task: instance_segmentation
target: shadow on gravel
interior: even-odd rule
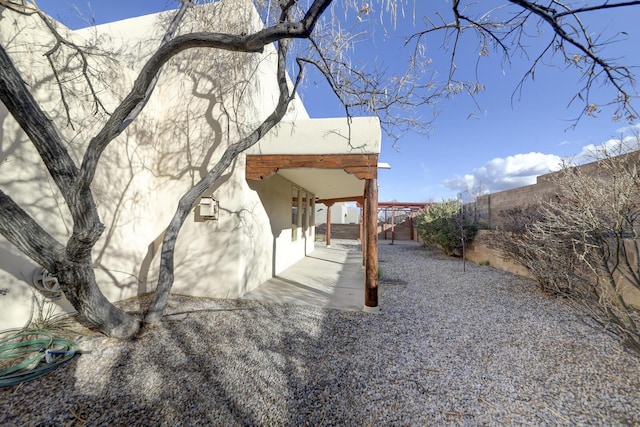
[[[635,404],[640,397],[638,365],[633,358],[611,351],[612,341],[573,320],[573,316],[557,301],[543,298],[519,279],[487,267],[472,266],[463,274],[457,260],[435,258],[423,250],[392,248],[380,252],[387,265],[381,285],[381,314],[373,314],[239,300],[233,301],[172,296],[164,320],[156,327],[147,329],[137,340],[125,343],[93,335],[81,341],[81,347],[94,353],[80,356],[43,379],[0,391],[0,426],[117,425],[226,425],[486,425],[525,424],[546,425],[569,424],[632,425],[640,422]]]

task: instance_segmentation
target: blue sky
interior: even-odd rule
[[[472,76],[476,73],[486,89],[477,96],[479,109],[468,96],[462,95],[419,112],[425,118],[437,113],[434,130],[428,135],[406,134],[395,144],[384,137],[380,161],[391,163],[392,169],[379,172],[380,200],[427,201],[454,197],[466,188],[472,189],[480,184],[484,190],[494,192],[535,182],[536,176],[557,168],[562,157],[580,157],[590,148],[630,132],[632,127],[627,122],[612,122],[613,110],[604,110],[597,118],[585,117],[572,129],[573,120],[580,112],[582,104],[567,106],[579,87],[579,74],[565,67],[560,61],[551,61],[537,69],[535,81],[528,81],[520,93],[512,97],[529,64],[526,58],[514,56],[511,66],[505,66],[499,55],[492,54],[476,68],[476,53],[477,41],[470,37],[466,41],[456,64],[462,75]],[[102,23],[172,8],[177,3],[163,0],[97,1],[90,4],[85,0],[41,0],[37,2],[43,10],[72,28],[86,26],[74,8]],[[636,22],[640,14],[640,7],[636,6],[616,11],[590,14],[587,22],[595,34],[604,31],[608,37],[625,30],[625,40],[611,46],[606,56],[626,65],[640,66],[640,28]],[[374,40],[360,43],[354,52],[353,61],[364,66],[377,65],[400,71],[410,57],[410,51],[401,49],[404,38],[422,26],[407,18],[399,21],[395,30],[387,26],[388,34],[384,38],[380,27],[371,35]],[[311,117],[332,117],[344,115],[344,111],[319,79],[307,86],[301,94]],[[449,63],[441,48],[441,39],[434,38],[428,42],[426,55],[433,58],[433,65],[441,75],[447,74]],[[436,10],[450,7],[450,2],[418,2],[417,18]],[[610,88],[595,88],[596,94],[602,91],[611,99],[614,95]],[[533,52],[538,41],[529,40]],[[500,3],[493,0],[482,0],[488,3]]]

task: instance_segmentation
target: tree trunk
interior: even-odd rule
[[[67,142],[30,93],[30,89],[4,48],[0,45],[0,100],[33,143],[70,210],[74,225],[72,235],[65,246],[58,242],[8,196],[0,191],[0,234],[56,277],[63,292],[77,311],[80,322],[113,337],[128,338],[137,334],[141,325],[140,321],[112,305],[104,296],[97,285],[93,268],[91,252],[103,230],[91,190],[91,185],[102,153],[144,106],[160,68],[174,56],[187,49],[199,47],[217,48],[240,52],[261,52],[265,45],[284,39],[309,37],[319,18],[330,4],[332,0],[314,0],[301,22],[288,22],[285,18],[295,2],[283,6],[281,23],[249,35],[231,35],[207,32],[182,35],[164,43],[149,59],[138,76],[130,92],[114,110],[103,127],[90,142],[79,169],[67,151]],[[217,166],[193,189],[184,196],[164,240],[158,289],[148,316],[151,321],[160,321],[173,281],[173,253],[178,232],[191,207],[201,192],[211,185],[241,152],[258,141],[270,129],[281,120],[291,99],[285,73],[285,60],[286,50],[280,41],[278,51],[278,83],[280,87],[280,98],[274,112],[252,133],[227,150]],[[186,2],[168,32],[167,37],[172,33],[186,7]],[[60,45],[61,36],[49,25]],[[294,86],[293,93],[299,83],[300,75]]]
[[[278,42],[278,67],[277,71],[279,90],[279,100],[274,110],[255,130],[239,141],[227,147],[217,164],[192,188],[183,195],[179,202],[178,207],[165,233],[162,246],[161,260],[158,283],[153,299],[144,318],[146,323],[154,323],[160,321],[169,298],[174,278],[174,264],[173,260],[176,242],[179,232],[191,208],[199,196],[208,188],[216,182],[223,173],[241,153],[256,143],[285,116],[288,106],[296,91],[301,78],[300,72],[292,90],[290,91],[286,77],[286,43]]]
[[[78,312],[78,321],[87,327],[94,328],[108,336],[118,338],[132,338],[139,332],[141,321],[118,308],[108,301],[99,288],[96,281],[92,263],[90,259],[79,263],[63,262],[54,273],[58,280],[61,288],[67,298]]]
[[[94,328],[107,335],[119,338],[129,338],[135,335],[140,327],[140,321],[125,313],[111,304],[101,292],[96,283],[91,256],[91,250],[94,240],[83,241],[74,234],[66,248],[52,237],[7,195],[0,190],[0,234],[38,264],[45,268],[58,279],[61,289],[78,313],[79,321],[86,326]],[[96,238],[101,234],[98,229]]]

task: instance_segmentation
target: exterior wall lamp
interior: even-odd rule
[[[219,201],[218,201],[212,197],[202,197],[199,202],[197,206],[197,214],[201,219],[203,221],[217,221],[219,217]]]

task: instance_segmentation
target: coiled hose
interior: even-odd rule
[[[0,387],[13,386],[25,381],[29,381],[48,374],[59,366],[73,358],[76,353],[74,341],[55,337],[47,331],[16,329],[3,331],[3,335],[9,333],[7,337],[0,339],[0,368]]]

